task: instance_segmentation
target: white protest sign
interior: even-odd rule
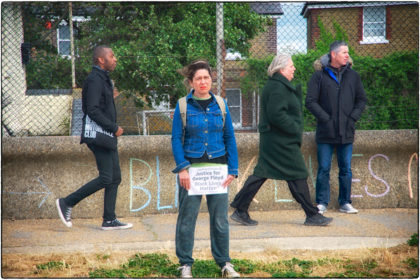
[[[218,165],[216,166],[194,167],[189,168],[190,182],[190,189],[188,193],[190,195],[201,195],[216,194],[227,193],[227,187],[225,188],[221,185],[226,179],[228,174],[228,170],[227,165]]]

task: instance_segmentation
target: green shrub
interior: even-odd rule
[[[71,71],[71,62],[69,59],[58,56],[47,55],[45,56],[38,55],[36,59],[31,59],[30,61],[26,66],[27,89],[68,89],[72,88]]]
[[[418,64],[413,62],[418,61],[418,52],[396,52],[382,58],[363,57],[354,55],[352,58],[354,63],[353,69],[359,73],[368,99],[366,108],[361,118],[357,124],[358,129],[370,130],[397,129],[418,129],[418,93],[419,89],[418,70]],[[247,74],[241,79],[241,90],[245,94],[255,91],[261,93],[262,88],[267,80],[267,76],[266,71],[273,57],[271,56],[262,59],[247,59]],[[293,59],[296,69],[293,82],[295,84],[301,84],[304,96],[306,99],[307,84],[314,72],[313,63],[323,54],[318,51],[311,50],[306,54],[293,55]],[[310,131],[315,129],[316,121],[313,115],[304,107],[304,115],[305,131]]]
[[[409,258],[404,261],[402,262],[406,264],[411,268],[418,268],[418,259],[410,258]]]
[[[378,129],[418,129],[418,104],[419,81],[418,62],[419,58],[418,51],[410,51],[396,52],[382,58],[375,58],[367,56],[357,56],[349,45],[349,52],[353,60],[353,69],[359,73],[367,95],[368,102],[365,110],[360,120],[356,125],[357,129],[371,130]],[[301,84],[305,99],[307,90],[307,85],[314,71],[313,62],[329,51],[329,47],[332,42],[338,40],[348,42],[348,36],[345,31],[337,22],[333,21],[333,32],[328,31],[319,17],[318,26],[320,30],[320,38],[315,42],[316,48],[308,50],[307,54],[299,54],[292,56],[296,68],[293,83]],[[244,95],[254,91],[260,93],[267,79],[266,71],[274,56],[269,56],[262,59],[251,58],[246,60],[247,66],[247,74],[241,79],[241,89]],[[304,107],[304,131],[314,130],[316,125],[315,117]]]
[[[38,272],[44,270],[50,270],[68,268],[68,265],[62,262],[56,261],[52,261],[42,264],[40,264],[36,265],[37,271]]]
[[[411,246],[417,246],[419,245],[418,234],[419,233],[414,233],[416,234],[413,234],[409,240],[407,242],[408,245]]]

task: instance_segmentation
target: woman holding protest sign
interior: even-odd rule
[[[179,211],[176,228],[176,253],[181,265],[181,278],[192,278],[191,268],[194,261],[192,257],[196,221],[200,208],[202,194],[206,195],[210,221],[211,252],[216,262],[221,268],[222,276],[231,278],[240,277],[230,262],[229,251],[228,195],[227,188],[238,174],[238,156],[232,121],[226,102],[220,97],[215,95],[210,91],[212,86],[211,69],[207,61],[198,60],[183,68],[181,73],[185,78],[186,86],[191,89],[188,95],[179,100],[174,113],[172,131],[172,148],[176,166],[173,172],[178,174],[179,194]]]

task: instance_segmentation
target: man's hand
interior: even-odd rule
[[[120,95],[120,93],[117,88],[114,87],[113,94],[114,99]]]
[[[118,137],[122,135],[123,133],[123,129],[120,127],[119,126],[117,132],[115,132],[115,136]]]

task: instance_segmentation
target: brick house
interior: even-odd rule
[[[375,57],[380,57],[396,51],[411,50],[418,50],[419,38],[419,9],[418,2],[412,1],[393,1],[387,2],[384,1],[380,2],[306,2],[301,12],[302,16],[307,19],[307,48],[312,50],[315,46],[315,41],[319,39],[320,33],[320,29],[318,25],[318,20],[321,20],[326,29],[333,33],[333,22],[338,23],[347,33],[349,46],[359,55],[369,55]]]

